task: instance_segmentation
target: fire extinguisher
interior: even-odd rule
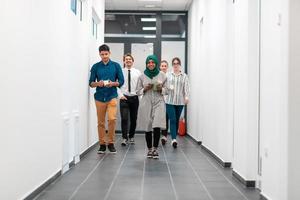
[[[186,128],[184,127],[186,127],[184,118],[180,118],[179,122],[178,133],[180,136],[184,136],[186,133]]]

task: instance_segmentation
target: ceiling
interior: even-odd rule
[[[150,10],[161,11],[159,10],[166,11],[187,11],[192,0],[105,0],[105,9],[108,10]]]

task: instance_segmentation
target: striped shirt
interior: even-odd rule
[[[189,97],[190,90],[189,86],[189,82],[188,77],[185,73],[181,72],[181,73],[177,75],[173,72],[167,74],[167,82],[168,94],[166,98],[166,104],[177,105],[185,105],[185,99],[188,99]]]

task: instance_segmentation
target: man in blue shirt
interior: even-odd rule
[[[91,71],[89,82],[90,87],[95,88],[96,86],[96,92],[94,95],[97,110],[98,126],[98,132],[100,148],[99,147],[98,153],[105,153],[107,144],[108,148],[111,153],[116,153],[116,150],[114,146],[115,138],[115,131],[117,111],[117,87],[121,87],[124,83],[124,79],[121,67],[118,63],[110,60],[110,48],[104,44],[99,47],[99,53],[102,60],[92,66]],[[108,116],[108,140],[106,143],[105,136],[105,122],[106,112]]]

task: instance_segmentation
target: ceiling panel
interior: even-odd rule
[[[189,6],[192,1],[193,0],[105,0],[105,4],[106,10],[159,10],[168,11],[173,10],[180,11],[184,11],[188,10]]]

